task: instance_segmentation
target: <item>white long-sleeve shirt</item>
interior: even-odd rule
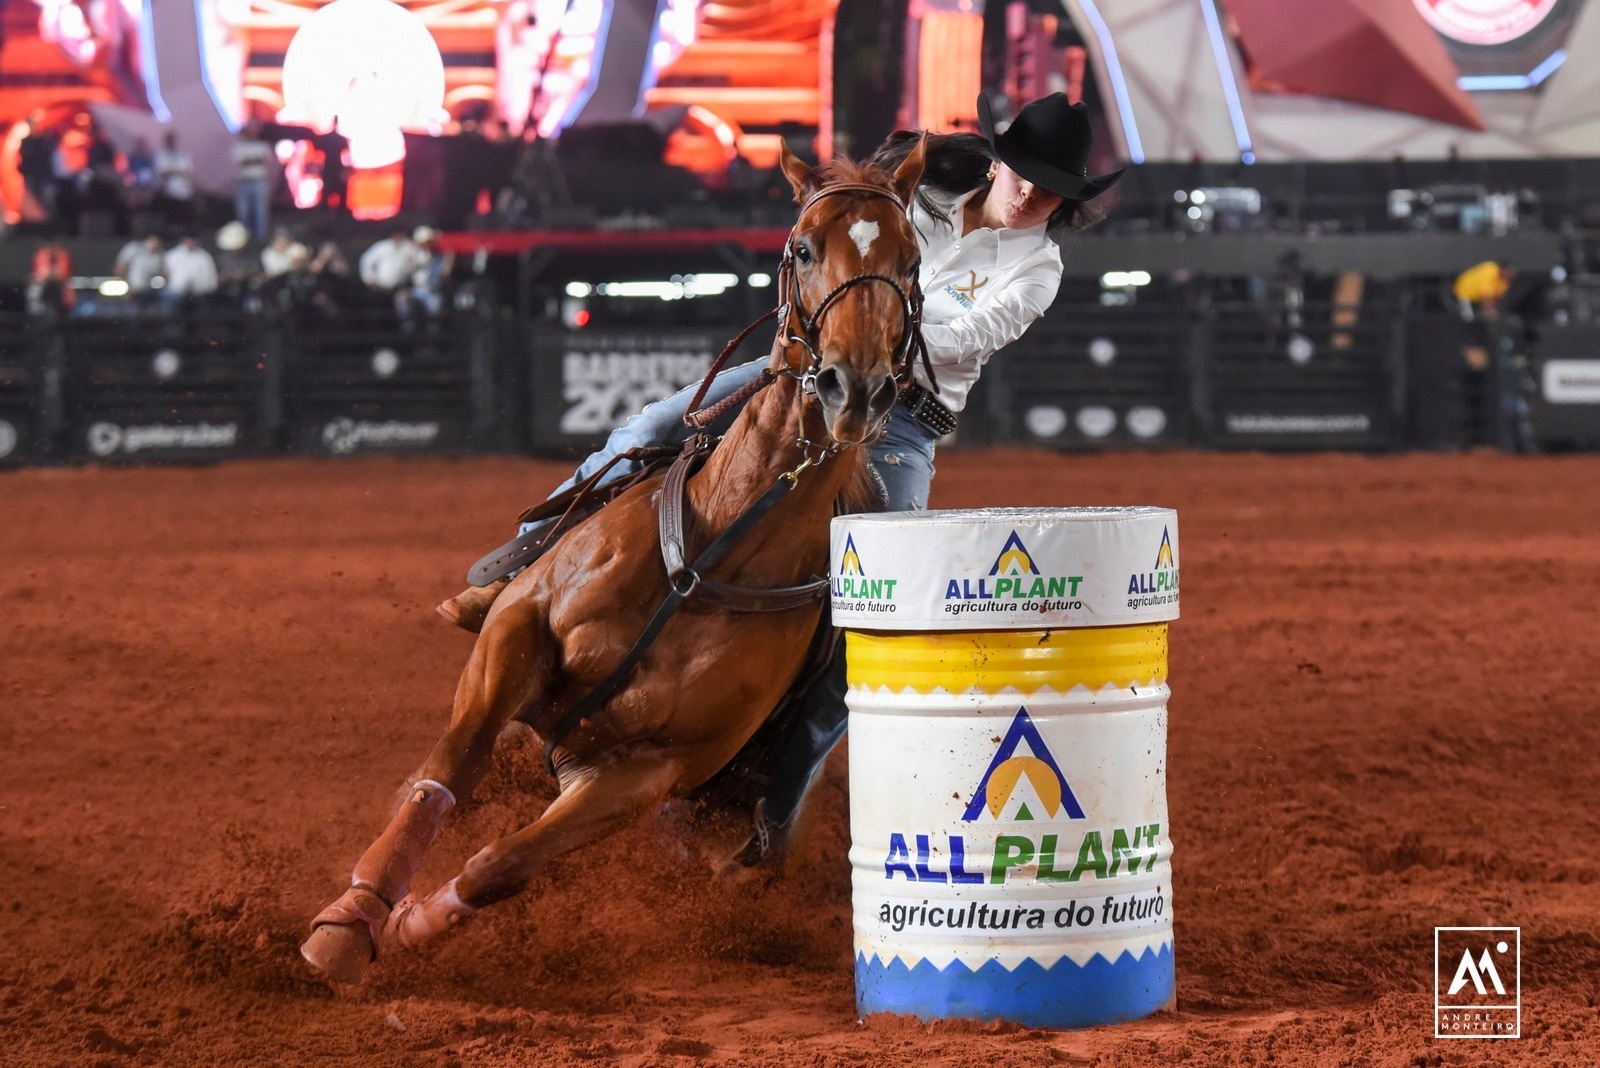
[[[204,249],[197,246],[191,247],[181,244],[167,251],[165,255],[165,270],[167,278],[167,292],[179,296],[202,295],[214,292],[218,287],[218,275],[213,257]]]
[[[920,279],[924,297],[923,336],[937,377],[939,400],[954,412],[960,412],[985,363],[996,351],[1019,338],[1055,299],[1063,271],[1059,247],[1046,233],[1045,225],[1024,229],[977,228],[963,236],[959,234],[963,208],[976,191],[956,199],[947,210],[952,223],[939,221],[914,202],[909,214],[923,251]],[[930,387],[919,361],[914,373],[920,385]]]
[[[359,261],[359,274],[365,285],[384,290],[395,290],[408,283],[413,273],[428,262],[429,255],[412,241],[386,238],[377,242],[365,251]]]

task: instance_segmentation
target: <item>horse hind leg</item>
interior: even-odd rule
[[[552,664],[548,643],[531,640],[532,606],[526,602],[509,606],[476,645],[458,686],[451,725],[413,777],[408,794],[388,826],[354,866],[350,887],[312,920],[312,932],[300,950],[309,964],[339,983],[358,983],[378,954],[381,937],[395,903],[405,897],[411,881],[456,800],[467,798],[489,768],[497,735],[541,690]]]
[[[469,860],[460,874],[423,899],[402,901],[391,917],[389,931],[403,945],[415,948],[465,924],[484,907],[518,894],[556,857],[606,837],[659,806],[679,781],[681,764],[657,751],[646,755],[634,754],[575,779],[532,825],[492,843]]]

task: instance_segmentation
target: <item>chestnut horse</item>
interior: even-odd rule
[[[488,616],[458,685],[449,727],[415,774],[398,813],[356,864],[350,889],[318,915],[301,952],[312,965],[337,982],[357,982],[382,948],[419,946],[522,890],[556,857],[595,841],[709,780],[746,743],[798,674],[821,614],[821,596],[785,610],[734,614],[693,598],[664,627],[620,689],[574,725],[571,712],[618,668],[672,589],[657,542],[658,508],[668,506],[660,476],[629,489],[565,536],[507,587]],[[760,499],[777,500],[702,577],[690,570],[690,588],[704,580],[750,588],[792,587],[826,574],[830,520],[837,499],[866,501],[875,491],[864,445],[879,437],[912,361],[920,316],[919,249],[905,211],[924,168],[920,144],[891,177],[875,167],[836,162],[819,174],[784,149],[782,167],[802,206],[780,268],[779,327],[766,380],[686,487],[684,525],[690,546],[711,543]],[[483,848],[450,880],[425,897],[407,897],[411,881],[455,800],[468,796],[489,768],[496,737],[515,718],[542,736],[561,791],[536,822]],[[772,496],[781,479],[789,491]]]

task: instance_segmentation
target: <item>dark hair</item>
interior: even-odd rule
[[[929,189],[953,198],[985,185],[990,167],[998,161],[986,139],[973,133],[930,134],[927,138],[925,171],[917,191],[918,201],[926,212],[948,223],[952,221],[930,198]],[[1090,202],[1065,199],[1046,221],[1046,230],[1082,229],[1103,220],[1105,212]],[[924,135],[920,131],[900,130],[891,134],[873,155],[872,162],[892,176]]]

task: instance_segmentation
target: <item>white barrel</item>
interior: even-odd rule
[[[1167,624],[1178,616],[1178,538],[1175,512],[1160,508],[938,510],[840,517],[832,525],[833,621],[847,630],[853,900],[858,1010],[937,1018],[1002,1019],[1030,1026],[1079,1027],[1139,1018],[1174,1004],[1170,843],[1165,791]]]

